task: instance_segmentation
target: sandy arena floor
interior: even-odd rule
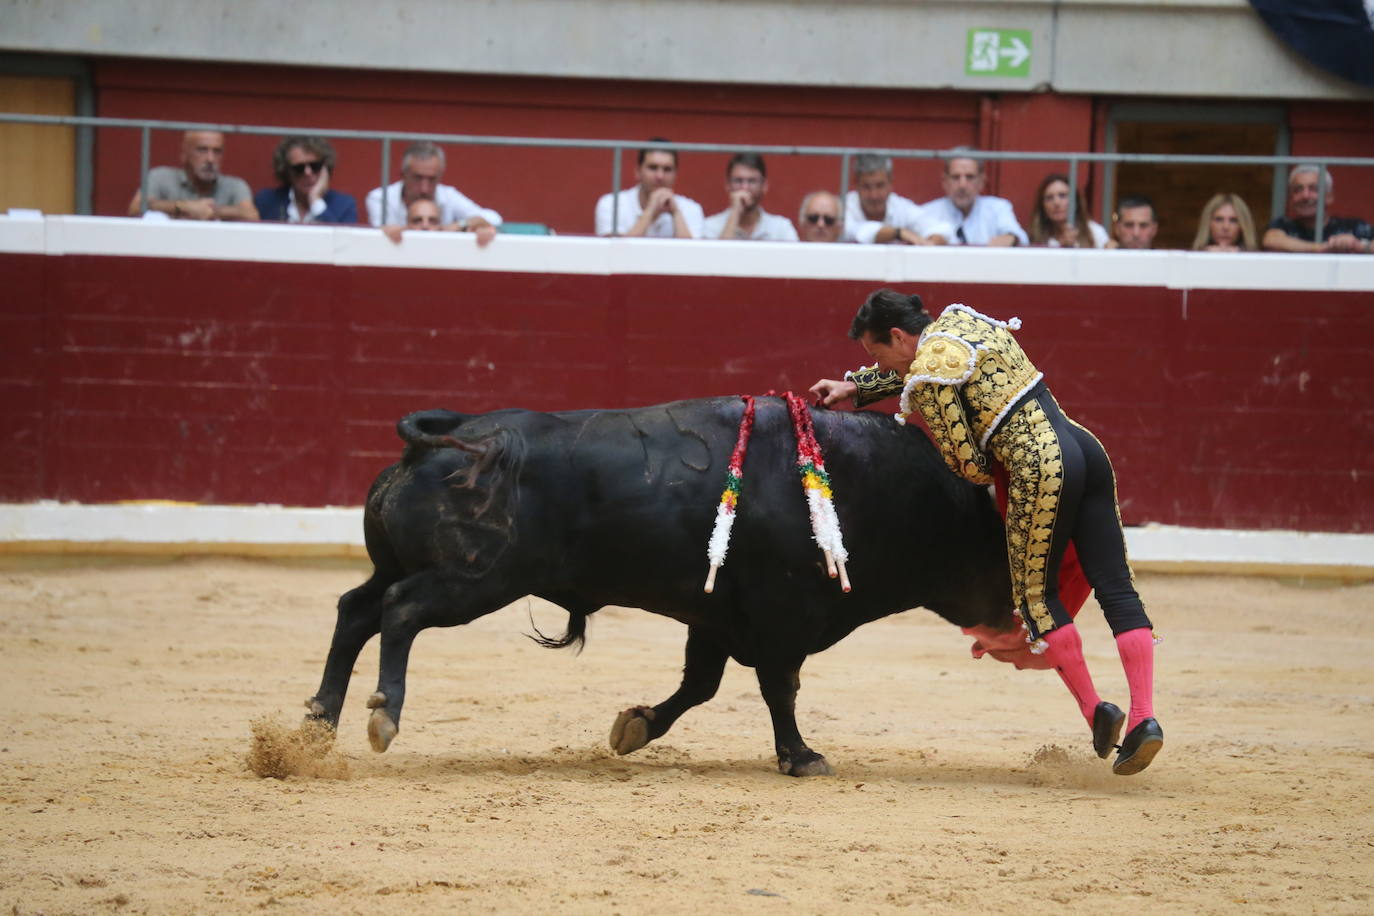
[[[376,641],[360,658],[336,747],[314,775],[264,780],[247,768],[253,721],[274,742],[294,728],[320,676],[338,594],[365,578],[360,568],[295,567],[254,561],[192,560],[167,564],[1,570],[0,909],[5,913],[472,913],[778,913],[971,912],[1374,913],[1374,586],[1303,587],[1260,579],[1147,576],[1140,583],[1160,632],[1157,711],[1166,731],[1166,748],[1146,773],[1122,779],[1091,754],[1087,731],[1055,676],[967,657],[967,638],[923,610],[870,625],[804,667],[798,718],[811,745],[827,755],[839,776],[799,781],[775,772],[768,718],[751,672],[732,664],[716,700],[688,714],[663,741],[622,759],[605,748],[613,716],[626,705],[663,700],[676,686],[685,627],[641,612],[610,608],[594,616],[584,654],[544,650],[525,639],[531,611],[541,630],[561,633],[564,614],[526,601],[460,630],[429,630],[416,643],[401,734],[384,756],[367,748],[364,700],[376,681]],[[1083,616],[1088,655],[1104,695],[1125,705],[1124,681],[1101,613],[1090,603]]]

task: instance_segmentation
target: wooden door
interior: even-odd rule
[[[76,208],[76,128],[0,122],[0,214],[11,208],[35,208],[47,213],[74,213]],[[70,116],[76,113],[76,82],[73,78],[0,74],[0,112]]]

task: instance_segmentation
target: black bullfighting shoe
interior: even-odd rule
[[[1163,730],[1155,718],[1148,718],[1143,720],[1128,733],[1112,766],[1115,775],[1132,775],[1140,772],[1146,768],[1163,745]]]
[[[1098,757],[1105,760],[1117,745],[1126,717],[1122,710],[1114,704],[1103,701],[1096,704],[1092,725],[1093,747]]]

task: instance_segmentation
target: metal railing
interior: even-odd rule
[[[837,157],[840,161],[840,194],[848,189],[851,157],[864,153],[909,160],[941,160],[958,156],[989,162],[1051,161],[1067,162],[1070,191],[1069,214],[1075,213],[1080,164],[1190,164],[1271,166],[1277,168],[1302,164],[1316,165],[1320,171],[1314,238],[1320,244],[1326,222],[1325,194],[1320,191],[1329,182],[1328,171],[1331,166],[1374,167],[1374,158],[1319,156],[1281,156],[1009,151],[981,150],[866,148],[835,146],[760,145],[625,140],[491,136],[456,134],[226,124],[209,122],[47,115],[0,112],[0,122],[81,128],[98,127],[140,130],[140,195],[146,209],[152,130],[213,131],[229,134],[284,136],[297,135],[356,140],[371,140],[381,143],[382,220],[385,224],[386,189],[390,182],[391,143],[421,141],[457,145],[610,150],[612,155],[611,184],[613,207],[612,227],[618,226],[618,193],[621,189],[623,152],[658,149],[681,152],[725,153],[750,152],[771,155]]]

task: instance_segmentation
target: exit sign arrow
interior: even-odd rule
[[[1030,58],[1030,48],[1018,37],[1012,36],[1010,40],[1010,47],[999,48],[998,53],[1000,57],[1007,58],[1006,64],[1012,68],[1018,68]]]
[[[1030,30],[993,28],[970,28],[968,34],[965,62],[965,73],[972,76],[1029,77],[1032,54],[1032,38]]]

